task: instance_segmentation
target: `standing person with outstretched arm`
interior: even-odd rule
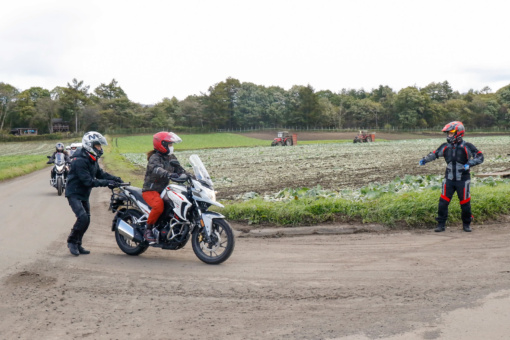
[[[460,203],[462,212],[463,231],[467,232],[471,232],[470,224],[473,218],[471,213],[470,194],[470,168],[483,163],[484,159],[482,152],[477,149],[474,145],[463,140],[465,129],[461,121],[454,121],[445,125],[442,131],[447,134],[447,143],[442,144],[438,149],[432,152],[418,162],[422,166],[429,162],[433,161],[440,157],[444,157],[447,164],[445,175],[442,185],[442,190],[438,207],[438,216],[436,219],[438,224],[434,232],[441,232],[445,231],[445,226],[448,216],[448,207],[451,199],[456,190]]]

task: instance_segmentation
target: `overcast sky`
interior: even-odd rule
[[[372,90],[380,85],[388,85],[396,91],[408,86],[424,87],[430,83],[448,81],[454,90],[465,92],[471,89],[480,90],[488,85],[493,91],[510,84],[510,1],[506,0],[335,0],[288,0],[253,1],[245,0],[118,1],[110,0],[18,0],[2,2],[0,9],[0,82],[8,83],[23,91],[36,85],[50,90],[57,86],[65,86],[75,78],[90,86],[90,92],[102,83],[108,84],[114,78],[132,101],[147,104],[157,103],[166,97],[182,100],[189,95],[207,93],[209,87],[230,77],[264,86],[278,86],[288,89],[294,85],[310,85],[316,90],[330,90],[337,93],[343,88]]]

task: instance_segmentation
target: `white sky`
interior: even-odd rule
[[[454,90],[463,92],[488,86],[494,91],[510,83],[510,0],[329,0],[260,0],[256,1],[244,0],[139,0],[135,1],[91,0],[17,0],[1,2],[0,11],[0,82],[8,83],[23,91],[35,85],[51,90],[56,86],[65,86],[75,78],[90,86],[91,92],[102,83],[108,84],[114,77],[132,101],[150,105],[173,95],[180,101],[189,95],[207,93],[209,87],[230,77],[264,86],[278,86],[288,89],[294,85],[310,85],[317,90],[339,91],[343,88],[364,89],[368,91],[381,85],[388,85],[396,91],[408,86],[424,87],[432,82],[448,81]]]

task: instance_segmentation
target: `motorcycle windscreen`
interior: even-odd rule
[[[195,176],[197,179],[203,181],[212,187],[213,183],[204,165],[198,155],[194,154],[190,156],[189,161],[193,168]]]
[[[65,158],[63,153],[57,152],[55,155],[55,164],[58,165],[63,165],[65,162]]]

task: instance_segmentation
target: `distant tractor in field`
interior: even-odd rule
[[[353,143],[360,143],[371,142],[375,141],[375,133],[371,133],[370,135],[367,131],[359,131],[359,134],[354,138]]]
[[[283,132],[278,132],[277,137],[272,141],[271,146],[292,146],[293,144],[293,136],[287,131],[281,131]]]

